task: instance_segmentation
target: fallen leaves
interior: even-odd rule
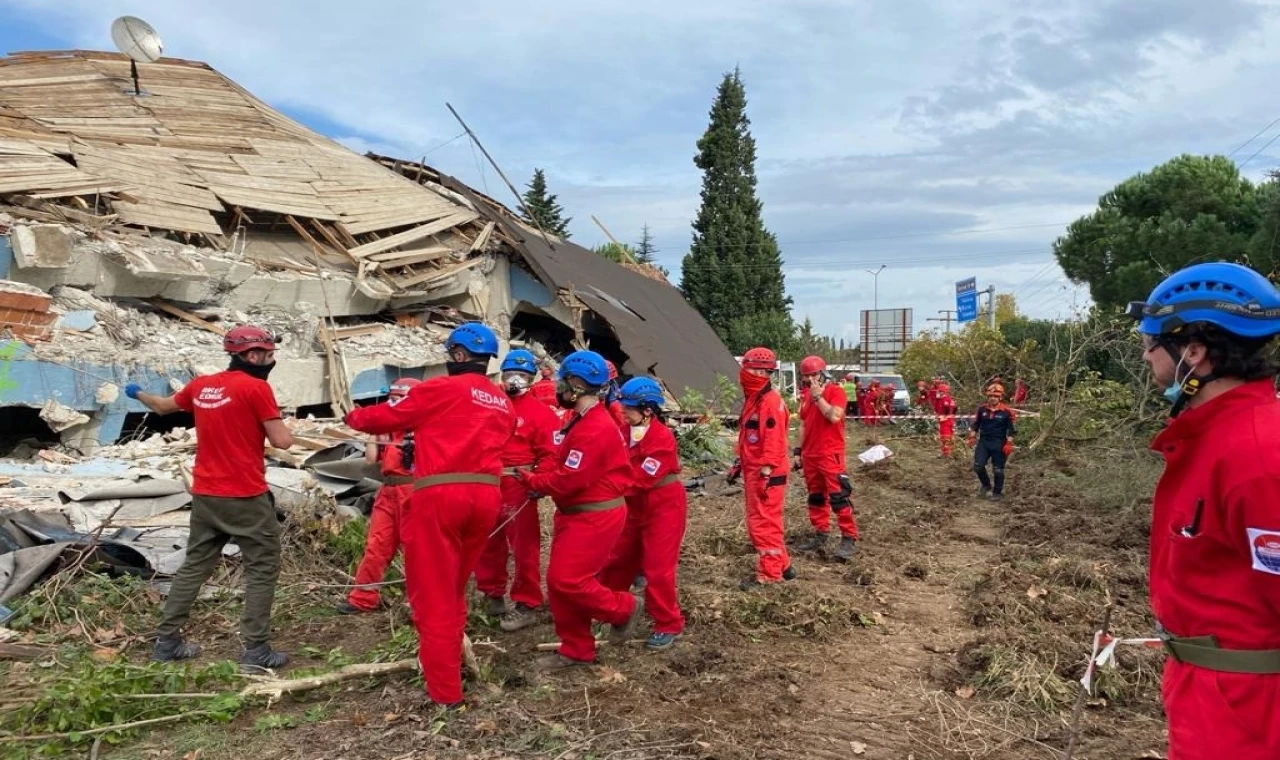
[[[967,685],[956,688],[955,695],[961,699],[972,699],[976,694],[976,689],[970,685]]]
[[[599,681],[603,683],[623,683],[627,681],[627,677],[618,670],[608,667],[601,667],[600,672]]]
[[[857,755],[865,754],[868,746],[864,743],[856,741],[851,741],[850,743],[852,754]]]
[[[1049,591],[1047,589],[1033,585],[1034,586],[1029,587],[1026,593],[1030,600],[1034,601],[1048,595]]]

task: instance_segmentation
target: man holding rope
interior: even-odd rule
[[[1146,364],[1172,404],[1171,420],[1151,445],[1167,462],[1154,494],[1151,536],[1150,593],[1152,607],[1168,653],[1161,690],[1169,732],[1169,760],[1272,760],[1280,757],[1280,404],[1274,387],[1277,368],[1270,354],[1271,341],[1280,331],[1280,293],[1262,274],[1238,264],[1204,263],[1181,270],[1159,284],[1145,302],[1130,303],[1129,315],[1138,321]]]

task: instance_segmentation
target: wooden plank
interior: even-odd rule
[[[64,188],[47,190],[30,194],[32,198],[43,199],[53,199],[71,196],[92,195],[111,193],[133,189],[133,186],[114,182],[98,182],[85,185],[77,185]]]
[[[310,205],[303,205],[292,198],[258,192],[225,187],[211,188],[217,197],[227,204],[302,217],[336,221],[340,218],[325,207],[318,204]]]
[[[416,276],[404,277],[393,277],[393,282],[401,289],[406,290],[421,285],[428,285],[448,279],[457,274],[473,267],[484,261],[486,257],[477,257],[444,269],[425,272]]]
[[[446,215],[434,209],[428,208],[416,213],[410,212],[402,212],[378,217],[350,216],[344,215],[343,224],[351,234],[362,234],[412,224],[424,223],[439,219]],[[330,203],[329,206],[340,213],[344,211],[341,207]]]
[[[350,255],[348,248],[337,234],[337,233],[330,229],[319,220],[312,218],[311,223],[332,246],[353,261],[357,260]]]
[[[339,327],[332,330],[333,337],[339,340],[367,335],[376,334],[385,331],[389,325],[383,323],[359,325]]]
[[[382,268],[405,266],[433,261],[450,256],[455,251],[447,247],[436,247],[413,249],[391,252],[369,255],[368,260],[379,262]]]
[[[221,336],[227,334],[227,329],[211,323],[187,311],[158,298],[150,298],[147,302],[153,306],[184,321],[195,325],[203,329]]]
[[[226,173],[220,169],[214,170],[196,170],[202,179],[211,186],[223,186],[242,189],[248,191],[264,191],[270,193],[294,195],[305,199],[309,202],[316,202],[319,196],[307,181],[263,177]]]
[[[116,201],[111,205],[123,223],[178,231],[221,235],[222,231],[212,216],[206,212],[188,207],[166,206]]]
[[[478,218],[478,214],[468,211],[463,211],[415,228],[354,248],[349,252],[355,257],[360,258],[392,249],[427,237],[431,235]]]
[[[496,222],[489,220],[485,225],[470,247],[470,252],[476,252],[481,250],[486,246],[496,227]]]

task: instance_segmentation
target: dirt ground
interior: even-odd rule
[[[411,674],[352,682],[286,698],[267,709],[247,708],[228,725],[182,723],[100,751],[100,758],[270,759],[550,758],[554,759],[745,758],[1023,759],[1064,757],[1075,684],[1107,599],[1114,601],[1113,629],[1127,636],[1148,636],[1144,570],[1146,508],[1155,464],[1141,455],[1013,458],[1005,502],[975,499],[976,482],[963,456],[944,462],[928,439],[895,439],[892,430],[881,435],[896,455],[880,465],[852,468],[861,538],[859,555],[848,565],[807,554],[793,557],[799,579],[746,594],[736,588],[754,565],[738,495],[693,497],[681,569],[681,600],[689,622],[685,635],[671,651],[652,655],[637,646],[603,648],[599,667],[549,676],[533,671],[534,644],[554,640],[549,622],[509,635],[474,610],[470,630],[486,676],[468,681],[469,710],[445,717],[425,707],[420,679]],[[1100,694],[1086,707],[1076,759],[1163,758],[1164,739],[1157,689],[1159,653],[1122,651],[1120,670],[1103,673]],[[340,592],[306,587],[332,579],[293,579],[280,595],[276,644],[295,653],[297,667],[316,667],[346,656],[357,659],[392,638],[411,646],[404,607],[351,620],[328,611]],[[235,656],[235,601],[202,607],[193,630],[210,658]],[[787,528],[794,543],[808,534],[802,485],[796,483],[788,495]],[[872,440],[861,428],[851,431],[850,451],[862,451]]]

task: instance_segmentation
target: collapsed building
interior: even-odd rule
[[[109,52],[24,52],[0,59],[0,436],[11,441],[52,430],[68,448],[86,452],[136,433],[161,432],[190,421],[157,419],[119,390],[130,381],[161,394],[225,365],[220,336],[233,324],[254,321],[282,336],[272,383],[286,413],[324,417],[379,394],[398,376],[426,377],[443,371],[442,339],[454,324],[479,318],[497,330],[505,345],[523,345],[551,358],[587,346],[616,361],[624,375],[654,373],[676,399],[687,389],[714,392],[718,376],[734,376],[737,363],[705,321],[658,272],[642,265],[621,265],[529,226],[502,204],[429,167],[381,156],[361,156],[293,121],[203,63],[172,59],[138,65],[143,93],[134,94],[127,57]]]

